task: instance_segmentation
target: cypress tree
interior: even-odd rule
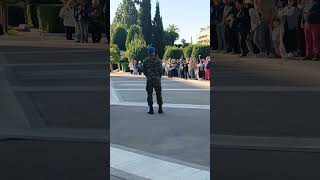
[[[160,10],[159,3],[157,0],[156,7],[156,11],[155,16],[153,22],[153,39],[152,43],[155,48],[157,49],[158,55],[161,59],[163,57],[164,51],[164,32],[163,28],[162,17],[160,15]]]
[[[145,40],[148,45],[151,45],[152,41],[152,28],[151,11],[151,0],[142,0],[140,1],[136,1],[140,6],[139,12],[139,16],[138,20],[140,24],[141,29],[142,27],[142,32]]]

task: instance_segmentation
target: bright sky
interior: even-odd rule
[[[196,0],[198,1],[192,0],[159,0],[160,6],[160,12],[165,30],[169,24],[175,24],[180,30],[179,35],[180,33],[180,38],[175,43],[181,43],[181,39],[185,39],[188,42],[190,42],[192,37],[199,33],[201,27],[207,27],[210,23],[210,0]],[[110,12],[111,23],[115,15],[115,12],[118,6],[123,0],[111,0],[110,3],[111,7]],[[154,18],[156,2],[158,0],[151,0],[152,10],[151,9],[152,15],[152,19]],[[136,10],[139,10],[138,6]]]

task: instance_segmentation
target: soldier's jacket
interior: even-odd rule
[[[147,79],[160,79],[162,74],[162,61],[158,58],[157,57],[153,58],[148,57],[143,60],[143,72]]]

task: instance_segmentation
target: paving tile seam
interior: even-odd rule
[[[301,152],[309,151],[320,152],[320,138],[310,138],[288,137],[273,137],[253,136],[249,136],[227,135],[221,135],[215,134],[217,135],[211,135],[211,145],[218,148],[228,148],[251,149],[266,149],[271,150],[294,151],[303,151]]]

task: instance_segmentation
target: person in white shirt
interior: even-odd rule
[[[63,23],[65,28],[66,38],[68,40],[73,40],[72,35],[76,23],[74,15],[74,8],[72,0],[69,0],[61,9],[59,13],[59,17],[63,19]]]

